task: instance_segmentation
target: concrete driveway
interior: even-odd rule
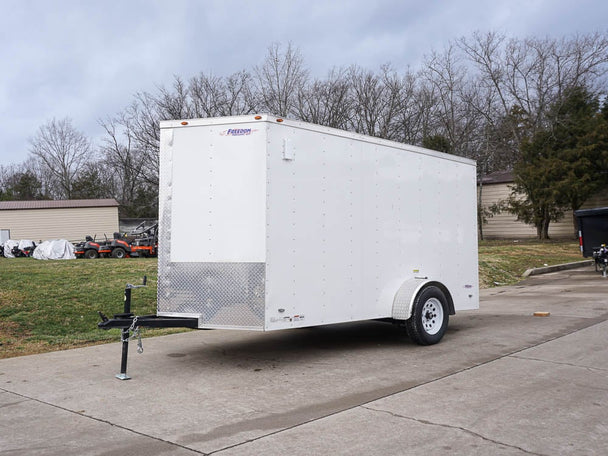
[[[10,359],[0,360],[0,455],[286,455],[360,454],[371,455],[444,454],[483,455],[577,455],[607,454],[608,441],[608,281],[590,267],[531,277],[519,285],[482,291],[481,310],[460,313],[452,318],[443,342],[430,348],[413,345],[395,326],[371,322],[269,333],[226,331],[199,331],[144,340],[145,354],[137,355],[132,344],[129,360],[130,382],[114,379],[120,364],[120,344],[114,344]],[[533,317],[534,311],[549,311],[550,317]]]

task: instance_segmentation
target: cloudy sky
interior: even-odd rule
[[[608,30],[608,3],[604,0],[351,0],[240,0],[74,0],[0,0],[0,113],[0,164],[20,163],[28,157],[30,139],[41,125],[53,118],[72,118],[74,126],[96,141],[102,133],[97,120],[116,114],[128,105],[137,91],[155,91],[159,85],[170,85],[175,74],[187,79],[200,72],[223,76],[261,64],[270,44],[291,42],[300,52],[313,76],[324,77],[331,68],[355,64],[375,70],[382,64],[391,63],[396,70],[416,69],[425,55],[434,50],[441,51],[450,41],[477,31],[497,31],[513,37],[560,37]]]

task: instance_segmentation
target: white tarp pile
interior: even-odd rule
[[[35,247],[36,244],[31,240],[20,240],[18,244],[18,249],[22,251],[23,251],[27,248],[30,248]]]
[[[26,249],[35,248],[36,244],[31,240],[14,240],[8,239],[3,244],[3,253],[6,258],[16,258],[12,251],[15,247],[22,252]]]
[[[32,256],[37,259],[44,260],[67,259],[76,259],[74,252],[74,245],[68,241],[63,239],[57,240],[49,240],[43,242],[36,247]]]
[[[7,258],[15,258],[15,257],[12,253],[13,248],[18,246],[19,245],[19,241],[9,239],[4,242],[3,247],[4,256]]]

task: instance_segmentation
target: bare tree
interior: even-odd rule
[[[173,91],[169,90],[164,87],[160,87],[158,96],[152,97],[153,103],[156,107],[156,109],[163,119],[183,119],[195,117],[194,111],[191,106],[188,87],[184,83],[178,76],[174,76]]]
[[[518,145],[524,137],[530,137],[537,131],[546,125],[546,117],[550,106],[562,99],[564,91],[579,86],[591,87],[599,82],[608,70],[608,37],[598,33],[570,38],[554,39],[545,38],[509,39],[493,31],[486,34],[474,33],[471,39],[463,38],[459,40],[459,44],[479,73],[487,89],[493,91],[496,101],[495,120],[517,114],[520,120],[511,124],[511,132]],[[526,129],[520,128],[523,121],[526,125]]]
[[[350,128],[354,131],[372,136],[395,140],[399,139],[398,113],[403,106],[404,92],[404,86],[403,79],[396,74],[389,65],[383,65],[380,74],[354,66],[349,69],[348,75],[351,92],[351,105]]]
[[[298,92],[296,109],[298,118],[304,121],[336,128],[347,129],[351,111],[350,86],[344,70],[337,70],[335,69],[330,72],[325,80],[316,80],[302,89]]]
[[[258,111],[259,103],[259,98],[255,93],[253,77],[248,71],[244,70],[233,74],[228,77],[225,82],[225,87],[224,108],[222,111],[222,115],[230,116],[235,115],[243,115],[252,113]]]
[[[447,139],[453,152],[460,155],[472,157],[476,142],[476,129],[480,124],[480,115],[475,106],[477,91],[468,76],[465,64],[462,57],[455,46],[451,44],[441,54],[434,52],[427,60],[422,74],[431,88],[435,102],[433,109],[435,135],[441,135]]]
[[[15,178],[18,174],[22,172],[20,168],[14,164],[10,164],[8,165],[0,165],[0,200],[9,200],[13,199],[13,195],[14,193],[13,189]]]
[[[283,53],[280,44],[276,43],[268,48],[267,55],[262,65],[254,68],[257,77],[258,91],[261,101],[261,107],[271,113],[281,116],[298,115],[295,108],[297,101],[297,94],[305,87],[308,77],[308,72],[304,67],[303,60],[298,49],[293,47],[290,42]]]
[[[398,141],[402,139],[402,125],[399,121],[399,115],[403,110],[407,109],[407,104],[412,94],[410,91],[411,86],[407,76],[402,77],[387,64],[380,67],[383,90],[384,105],[380,129],[379,136],[386,139]]]
[[[240,71],[226,78],[210,75],[200,74],[189,81],[189,93],[192,107],[195,117],[208,117],[242,115],[256,111],[257,103],[251,75],[246,71]]]
[[[351,129],[359,133],[366,134],[372,136],[379,136],[381,128],[382,117],[382,113],[384,109],[384,89],[382,83],[381,78],[369,70],[365,70],[357,66],[352,66],[349,70],[349,80],[351,88],[353,112],[351,118]]]
[[[148,182],[145,178],[146,168],[146,157],[135,146],[131,130],[124,127],[130,123],[124,117],[114,118],[99,122],[106,133],[101,149],[104,156],[103,162],[105,167],[111,174],[110,178],[113,184],[114,194],[121,205],[121,210],[128,215],[137,197],[139,189]]]
[[[36,135],[30,139],[30,153],[38,161],[43,172],[47,173],[52,182],[51,195],[57,198],[71,199],[72,195],[72,186],[78,172],[91,158],[90,140],[72,126],[71,119],[66,118],[61,120],[52,119],[40,127]]]
[[[189,91],[192,102],[195,117],[202,118],[219,116],[221,111],[220,105],[222,104],[224,96],[224,83],[221,77],[201,73],[190,79],[189,86]]]
[[[425,127],[428,123],[428,118],[431,108],[422,86],[419,75],[407,71],[401,79],[401,86],[398,100],[399,104],[395,114],[392,120],[392,127],[395,131],[394,136],[395,139],[409,144],[420,144],[425,135],[424,134]]]
[[[124,130],[131,143],[131,147],[137,149],[138,157],[142,166],[142,171],[141,178],[153,186],[158,186],[159,158],[158,158],[160,142],[160,120],[172,119],[168,112],[162,109],[154,96],[148,93],[145,92],[136,94],[135,99],[129,107],[117,117],[117,121]]]

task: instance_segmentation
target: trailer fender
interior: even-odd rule
[[[448,311],[449,315],[455,315],[455,310],[453,300],[451,294],[444,284],[428,278],[412,278],[403,282],[395,295],[393,302],[392,317],[395,320],[407,320],[411,317],[414,301],[417,295],[425,288],[432,285],[440,288],[446,297],[448,302]]]

